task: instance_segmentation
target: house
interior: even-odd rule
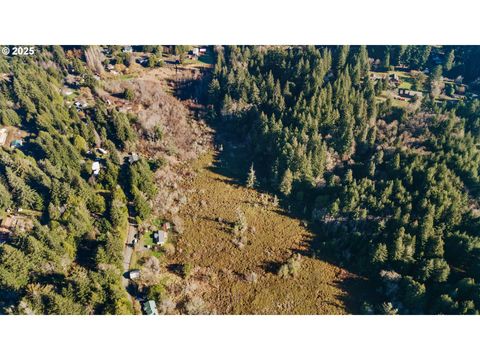
[[[398,89],[398,94],[401,96],[409,98],[415,98],[413,97],[421,98],[423,97],[423,93],[421,91],[417,91],[405,89]]]
[[[88,105],[85,101],[76,101],[74,104],[78,111],[80,111],[80,110],[85,108],[89,106]]]
[[[139,159],[139,155],[137,153],[133,152],[134,153],[130,153],[129,157],[128,155],[128,160],[130,164],[132,164],[138,161]]]
[[[122,52],[127,53],[132,53],[133,51],[133,47],[131,46],[125,46],[122,51]]]
[[[200,48],[199,51],[200,54],[205,54],[207,51],[207,49],[205,48]]]
[[[18,214],[16,215],[9,215],[3,218],[0,224],[0,243],[7,241],[10,236],[12,232],[15,233],[21,233],[29,231],[33,228],[33,224],[32,220],[27,217]],[[21,209],[18,209],[18,212],[21,212]]]
[[[98,161],[94,161],[96,162],[93,162],[92,167],[92,173],[94,176],[98,176],[100,171],[100,163]]]
[[[389,74],[389,80],[393,82],[398,83],[400,82],[398,74],[394,73],[393,74]]]
[[[17,139],[12,141],[10,146],[12,147],[10,148],[21,148],[19,147],[23,146],[24,142],[22,139]]]
[[[12,218],[10,216],[6,216],[8,217],[3,218],[0,223],[0,244],[6,242],[9,238],[11,231],[10,227],[11,227]]]
[[[140,270],[136,270],[138,269],[135,270],[131,270],[129,273],[129,278],[133,280],[134,279],[136,279],[140,277]]]
[[[168,234],[167,232],[162,230],[158,230],[158,231],[154,233],[154,243],[158,244],[159,245],[164,245],[167,240]]]
[[[200,50],[199,52],[199,48],[196,47],[192,49],[192,55],[197,56],[199,56]]]
[[[106,67],[107,69],[107,70],[111,71],[115,69],[114,65],[109,63],[109,65],[108,63]]]
[[[1,130],[0,128],[0,146],[3,146],[5,143],[7,139],[8,134],[8,130],[6,128],[2,128]]]
[[[158,315],[158,311],[157,310],[155,301],[151,300],[149,300],[143,303],[143,309],[146,315]]]

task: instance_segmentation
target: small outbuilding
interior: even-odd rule
[[[134,279],[136,279],[140,277],[140,270],[136,269],[135,270],[131,270],[129,273],[129,278],[133,280]]]
[[[146,315],[158,315],[158,312],[155,301],[151,300],[149,300],[143,303],[143,309]]]
[[[93,162],[92,167],[92,171],[93,175],[97,176],[98,174],[99,176],[100,168],[100,163],[98,161],[94,161],[96,162]]]
[[[134,152],[129,154],[128,159],[129,163],[132,164],[138,161],[139,159],[139,155],[136,153]]]

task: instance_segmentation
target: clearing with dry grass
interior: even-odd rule
[[[315,258],[309,250],[313,235],[299,220],[288,215],[278,205],[278,199],[236,182],[237,158],[230,149],[219,153],[212,149],[213,130],[202,121],[193,119],[197,102],[191,99],[182,100],[173,96],[181,85],[202,75],[194,68],[186,67],[177,72],[171,66],[140,72],[135,77],[107,81],[105,88],[109,94],[103,94],[113,103],[137,114],[137,130],[141,136],[136,150],[148,159],[161,156],[166,160],[163,168],[156,172],[156,181],[159,192],[154,204],[155,217],[171,220],[178,233],[170,246],[171,250],[158,253],[144,250],[135,254],[135,262],[142,270],[142,277],[136,282],[141,292],[148,293],[148,289],[156,287],[161,294],[157,299],[160,313],[167,314],[344,314],[357,311],[351,308],[351,285],[359,278],[340,268]],[[124,92],[127,87],[135,92],[134,101],[126,101],[112,95]],[[164,135],[160,140],[151,135],[159,125]]]
[[[184,223],[184,233],[178,238],[176,256],[167,259],[167,268],[176,269],[186,264],[193,269],[185,280],[180,275],[168,291],[175,300],[181,302],[183,297],[201,299],[203,312],[225,314],[344,314],[348,312],[344,299],[347,293],[343,285],[353,275],[335,266],[311,257],[298,255],[298,270],[295,276],[282,277],[277,274],[280,267],[295,253],[307,253],[312,234],[299,221],[284,214],[269,195],[236,184],[234,180],[219,173],[214,153],[210,152],[194,163],[193,168],[197,175],[185,184],[188,194],[187,204],[179,211]],[[246,244],[240,247],[236,244],[234,227],[240,210],[246,218]]]

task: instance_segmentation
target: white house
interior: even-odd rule
[[[100,163],[98,161],[94,161],[96,162],[93,162],[92,167],[92,171],[93,175],[97,176],[98,174],[99,176],[100,168]]]

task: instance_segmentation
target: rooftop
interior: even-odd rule
[[[168,234],[167,232],[162,230],[158,230],[158,231],[154,233],[154,242],[158,244],[163,245],[167,240]]]
[[[151,300],[149,300],[143,304],[143,309],[147,316],[148,315],[158,315],[158,311],[157,310],[155,301]]]

